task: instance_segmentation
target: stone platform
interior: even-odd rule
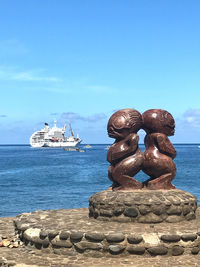
[[[157,223],[166,222],[171,223],[183,221],[187,221],[195,219],[195,213],[197,206],[197,198],[193,195],[187,192],[177,189],[172,190],[146,190],[124,191],[118,191],[114,192],[109,190],[99,192],[90,197],[89,202],[89,216],[99,220],[110,221],[140,223]]]
[[[57,210],[45,211],[38,211],[31,213],[24,213],[16,217],[14,221],[16,232],[25,245],[31,249],[35,249],[39,250],[43,253],[52,253],[68,255],[75,253],[96,257],[123,256],[131,256],[136,255],[139,257],[149,257],[159,255],[174,256],[183,255],[194,255],[199,253],[200,247],[200,209],[198,208],[196,212],[196,219],[188,221],[177,222],[172,224],[165,222],[154,224],[145,224],[128,222],[124,223],[120,223],[115,221],[105,221],[97,220],[88,216],[88,209]]]

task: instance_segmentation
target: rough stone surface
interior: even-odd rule
[[[179,235],[173,234],[175,235],[163,235],[161,236],[161,240],[165,241],[166,242],[176,242],[180,241],[181,237]]]
[[[109,250],[111,253],[112,254],[118,254],[122,252],[125,248],[123,245],[115,244],[117,245],[111,245],[109,246]]]
[[[199,253],[200,249],[199,247],[193,247],[191,251],[191,252],[193,255],[197,255]]]
[[[92,266],[96,267],[103,266],[118,266],[122,267],[129,266],[139,267],[143,266],[154,267],[166,267],[170,266],[177,267],[196,267],[200,266],[199,247],[197,243],[197,239],[193,242],[197,244],[192,248],[185,249],[184,254],[173,257],[169,256],[173,253],[169,250],[168,255],[152,257],[149,253],[145,252],[145,246],[138,244],[138,246],[129,244],[127,248],[128,254],[121,253],[118,255],[105,254],[100,251],[92,250],[91,252],[87,250],[83,253],[79,253],[70,249],[67,250],[54,248],[55,253],[53,254],[51,250],[47,249],[36,250],[34,247],[27,247],[20,241],[15,232],[13,221],[20,220],[27,220],[28,226],[29,227],[37,224],[37,228],[40,224],[41,229],[52,229],[57,227],[60,231],[65,229],[72,230],[83,230],[83,232],[96,231],[93,229],[98,229],[98,231],[113,231],[116,224],[116,222],[108,223],[107,229],[104,224],[106,222],[99,222],[101,226],[89,224],[90,220],[87,221],[87,210],[80,209],[76,210],[43,211],[27,214],[23,216],[21,215],[17,218],[0,218],[0,240],[9,239],[10,241],[15,239],[18,244],[18,248],[0,247],[0,266],[33,267],[62,267],[67,266],[78,267],[76,266],[85,267]],[[144,232],[151,233],[153,232],[166,234],[171,232],[188,233],[197,233],[200,228],[200,218],[198,212],[197,216],[197,220],[172,224],[163,223],[154,225],[147,225],[135,224],[137,225],[129,224],[121,227],[121,232],[124,227],[129,229],[126,229],[125,234],[137,233],[142,235]],[[45,214],[46,220],[42,219]],[[143,252],[139,253],[136,253],[137,250]],[[74,224],[75,220],[77,223],[76,227]],[[31,221],[35,218],[35,222]],[[133,251],[133,254],[128,250]]]
[[[143,255],[145,252],[145,247],[141,246],[132,246],[130,245],[127,247],[127,251],[131,254],[139,255]]]
[[[162,246],[158,246],[156,247],[152,247],[147,249],[147,250],[150,254],[154,256],[161,255],[166,255],[168,253],[168,249],[166,247]]]
[[[104,191],[99,192],[90,197],[89,202],[89,216],[99,220],[112,221],[117,221],[147,223],[161,223],[163,222],[174,223],[187,220],[186,221],[195,219],[195,212],[197,205],[197,201],[196,197],[189,193],[181,190],[176,189],[172,190],[153,190],[141,189],[143,190],[127,191],[120,191],[114,192],[110,190]],[[128,218],[129,220],[125,219]]]
[[[113,234],[109,234],[106,236],[106,240],[109,242],[122,242],[123,241],[125,237],[124,238],[124,234],[120,233],[115,233]]]
[[[143,237],[141,236],[134,235],[131,235],[127,236],[127,239],[130,244],[136,244],[140,243],[143,239]]]
[[[182,240],[186,242],[189,241],[194,241],[197,237],[197,235],[195,234],[185,234],[181,236]]]
[[[184,252],[184,248],[178,245],[177,245],[173,247],[172,250],[172,255],[175,256],[182,255]]]

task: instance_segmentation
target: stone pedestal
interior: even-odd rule
[[[183,221],[187,221],[192,220],[196,218],[195,212],[197,207],[197,198],[193,195],[187,192],[177,189],[172,190],[147,190],[125,191],[119,191],[115,192],[107,190],[108,191],[102,191],[95,194],[89,199],[89,216],[99,220],[109,221],[124,222],[151,223],[159,223],[163,222],[172,223]]]

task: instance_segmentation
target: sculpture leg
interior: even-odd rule
[[[118,182],[120,185],[121,186],[113,187],[113,191],[122,190],[128,190],[141,189],[142,187],[142,183],[141,183],[135,179],[127,175],[122,175],[118,177]]]
[[[133,178],[132,177],[138,173],[140,171],[142,162],[143,162],[143,158],[141,154],[141,156],[136,155],[138,156],[129,156],[131,157],[125,159],[118,164],[117,164],[113,170],[112,176],[115,183],[119,185],[114,187],[113,186],[113,190],[128,190],[141,189],[142,187],[142,183]]]
[[[114,187],[118,187],[120,185],[113,180],[113,176],[114,166],[110,165],[108,169],[108,178],[113,182],[111,186],[109,186],[108,190],[112,190]]]
[[[175,186],[171,184],[172,179],[176,176],[175,175],[174,173],[169,173],[167,174],[161,175],[161,176],[152,180],[149,180],[147,184],[147,188],[153,190],[160,190],[158,189],[163,190],[161,189],[166,190],[173,189],[177,188]]]

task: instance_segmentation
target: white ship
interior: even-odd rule
[[[44,147],[51,147],[55,148],[64,147],[74,147],[81,143],[82,140],[80,139],[78,135],[75,137],[70,123],[70,126],[71,136],[70,136],[66,138],[65,136],[66,126],[65,124],[63,128],[58,128],[56,125],[56,120],[54,121],[54,125],[51,129],[48,124],[49,123],[45,123],[45,127],[39,131],[34,132],[30,138],[30,145],[35,148]]]

